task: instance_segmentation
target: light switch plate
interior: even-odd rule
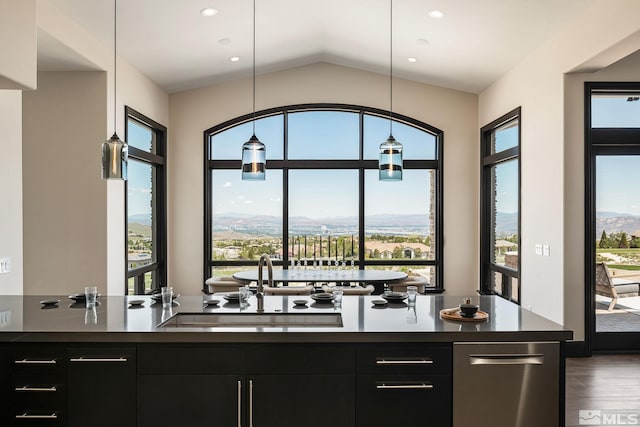
[[[0,274],[5,273],[9,273],[11,270],[11,260],[8,256],[4,258],[0,258]]]
[[[535,244],[535,254],[538,255],[542,255],[542,244]]]
[[[548,245],[543,245],[543,256],[550,256],[550,246]]]

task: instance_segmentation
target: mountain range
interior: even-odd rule
[[[227,213],[215,216],[214,227],[214,232],[235,231],[252,234],[280,235],[282,224],[280,217],[265,215],[256,215],[236,213]],[[367,216],[365,220],[368,230],[373,233],[386,234],[394,234],[399,232],[403,234],[420,233],[428,233],[430,224],[428,216],[416,214],[397,215],[382,214]],[[357,231],[358,219],[354,216],[319,218],[319,219],[298,216],[289,218],[289,225],[292,233],[312,235],[324,233],[341,234],[351,234]],[[623,231],[630,235],[640,235],[640,216],[631,214],[608,211],[598,211],[596,215],[596,235],[599,237],[603,230],[608,234]],[[517,213],[510,213],[498,212],[496,219],[497,224],[496,231],[498,235],[511,235],[517,231],[518,221]],[[147,214],[129,215],[128,222],[151,227],[151,216]]]

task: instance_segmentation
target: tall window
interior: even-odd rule
[[[126,294],[146,294],[166,284],[166,200],[165,164],[166,160],[166,128],[132,109],[125,107],[126,123],[125,137],[129,147],[128,179],[126,183],[126,193],[127,249],[126,253],[127,279]]]
[[[520,235],[520,107],[481,128],[481,165],[482,169],[481,186],[481,293],[497,294],[515,302],[520,303],[520,286],[519,281],[520,259],[519,255]]]
[[[640,348],[640,297],[638,297],[640,284],[640,183],[640,83],[606,82],[589,82],[585,84],[586,138],[586,181],[585,260],[587,285],[586,296],[587,330],[585,336],[590,340],[593,350],[636,350]]]
[[[387,268],[427,277],[430,291],[441,291],[442,245],[442,131],[406,116],[394,115],[393,135],[404,145],[404,174],[402,182],[379,182],[377,172],[379,145],[388,137],[389,127],[388,112],[364,107],[329,104],[282,107],[257,113],[256,134],[267,147],[267,173],[265,181],[242,181],[240,170],[241,144],[252,136],[251,114],[216,126],[205,131],[205,215],[206,219],[204,277],[227,276],[255,264],[262,253],[269,254],[277,268],[289,268],[292,261],[303,266],[337,260],[362,269]]]

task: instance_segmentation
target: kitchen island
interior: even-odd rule
[[[487,360],[497,360],[506,377],[536,372],[544,366],[552,380],[532,388],[531,393],[543,392],[546,404],[529,395],[518,416],[532,419],[519,425],[562,425],[564,409],[564,344],[573,334],[561,326],[492,295],[480,297],[480,309],[489,313],[489,321],[477,323],[441,320],[440,310],[457,306],[462,297],[419,296],[415,308],[395,303],[379,309],[370,302],[378,296],[344,296],[342,308],[311,301],[305,308],[294,307],[293,300],[301,297],[265,296],[265,313],[279,314],[338,313],[342,326],[286,326],[268,327],[170,326],[175,316],[206,313],[255,315],[255,298],[246,309],[221,299],[219,307],[204,306],[201,297],[179,297],[171,309],[164,309],[149,297],[101,297],[95,312],[62,296],[56,308],[44,308],[39,302],[52,296],[5,296],[0,299],[0,357],[2,384],[12,385],[0,391],[11,406],[3,415],[0,425],[27,425],[46,418],[50,425],[86,425],[87,415],[96,421],[91,426],[197,426],[201,425],[310,426],[373,426],[393,423],[400,425],[462,426],[466,421],[458,415],[474,410],[477,418],[482,416],[483,407],[494,415],[496,403],[502,413],[515,410],[503,401],[512,397],[496,377],[492,383],[464,382],[472,374],[456,375],[468,366],[455,358],[477,344],[516,345],[515,357],[523,363],[516,366],[503,346],[495,356],[482,346],[478,366],[486,365]],[[142,308],[129,308],[129,300],[144,299]],[[551,424],[534,419],[542,413],[555,421]],[[545,354],[534,346],[548,343],[552,349]],[[168,327],[157,327],[168,320]]]

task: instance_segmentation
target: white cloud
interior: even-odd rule
[[[228,181],[224,183],[223,186],[223,187],[227,188],[232,187],[232,183],[229,181]]]
[[[251,204],[254,202],[251,200],[246,200],[242,203],[247,204]]]

